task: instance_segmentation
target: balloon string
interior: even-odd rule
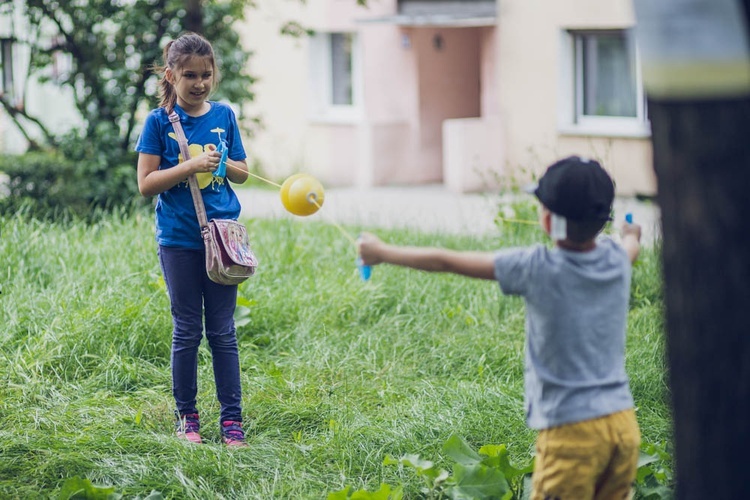
[[[498,219],[504,222],[516,223],[532,225],[536,225],[540,223],[537,221],[526,220],[516,219],[510,218],[498,217]]]
[[[279,188],[283,186],[261,176],[248,171],[238,166],[234,161],[227,159],[225,163],[229,167],[241,172],[249,175],[257,179]],[[516,219],[512,218],[498,217],[498,219],[504,222],[534,225],[538,225],[538,221]],[[330,223],[331,223],[336,227],[356,246],[356,240],[340,226],[332,220],[328,219]],[[323,208],[318,203],[314,196],[310,196],[309,201],[316,205],[318,209]]]
[[[229,167],[258,179],[276,187],[281,189],[281,185],[261,176],[248,171],[240,167],[231,160],[227,159],[225,163]],[[326,217],[327,221],[333,225],[356,247],[358,242],[341,226],[331,219]],[[538,224],[538,221],[525,220],[509,218],[497,217],[504,222],[534,225]],[[307,200],[314,204],[320,210],[322,207],[312,193]]]
[[[274,182],[270,180],[248,171],[240,167],[235,163],[231,160],[227,159],[225,163],[228,166],[243,173],[247,174],[260,180],[277,187],[281,189],[281,185]]]
[[[357,241],[342,227],[330,218],[326,218],[328,222],[335,226],[356,248],[357,246]],[[318,207],[319,210],[323,207],[318,203],[315,195],[312,193],[308,196],[308,200]]]
[[[283,187],[282,186],[270,180],[250,172],[238,166],[231,160],[226,159],[226,165],[234,169],[250,175],[262,181],[266,182],[279,188]],[[327,220],[339,230],[356,248],[358,242],[342,227],[334,221],[327,218]],[[308,197],[308,201],[314,204],[319,210],[323,207],[318,202],[313,193]]]

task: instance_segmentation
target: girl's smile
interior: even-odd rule
[[[177,97],[177,104],[181,107],[189,114],[197,116],[204,114],[208,110],[205,104],[209,97],[214,83],[214,75],[211,62],[208,58],[202,57],[190,57],[180,68],[173,72],[169,72],[174,86]]]

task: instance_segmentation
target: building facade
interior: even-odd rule
[[[575,153],[600,159],[614,176],[620,195],[655,194],[656,186],[651,167],[650,132],[635,45],[630,34],[635,20],[630,0],[560,0],[552,3],[541,0],[370,0],[367,7],[356,6],[356,0],[319,0],[303,3],[260,0],[240,29],[245,48],[254,52],[249,70],[258,77],[256,100],[243,111],[261,117],[265,127],[248,144],[249,153],[268,174],[280,177],[298,171],[309,171],[328,185],[367,186],[441,183],[458,192],[489,190],[529,181],[557,157]],[[315,32],[310,36],[280,36],[279,27],[292,20]]]

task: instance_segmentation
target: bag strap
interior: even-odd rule
[[[202,230],[207,227],[208,222],[202,195],[195,174],[191,174],[188,178],[188,181],[196,212],[199,224]],[[173,109],[169,115],[169,119],[177,136],[177,139],[183,160],[186,161],[190,159],[188,144],[184,131],[181,125],[179,116]]]

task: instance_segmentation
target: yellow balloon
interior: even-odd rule
[[[281,190],[281,199],[284,206],[290,213],[300,216],[307,216],[316,212],[324,204],[324,190],[322,184],[312,176],[308,174],[296,174],[287,179],[282,185]]]
[[[280,195],[283,206],[288,210],[289,202],[288,196],[291,185],[298,179],[309,174],[299,173],[291,176],[286,179],[282,184],[280,191]]]

